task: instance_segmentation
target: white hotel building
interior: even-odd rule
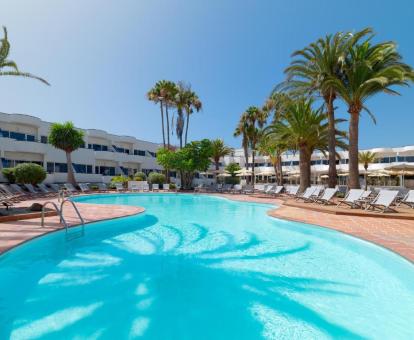
[[[111,134],[101,130],[84,129],[84,146],[73,153],[72,157],[77,182],[109,182],[113,175],[131,175],[138,171],[148,172],[163,170],[156,162],[156,153],[161,144],[144,141],[128,136],[120,136]],[[65,153],[48,144],[47,138],[51,124],[29,115],[0,113],[0,168],[12,167],[23,162],[31,162],[43,165],[48,174],[46,181],[61,183],[66,181],[67,167]],[[378,155],[377,163],[370,165],[369,170],[373,171],[383,169],[390,165],[405,162],[414,164],[414,145],[395,148],[377,148],[369,150]],[[312,172],[315,177],[328,173],[328,161],[322,153],[314,153],[312,157]],[[288,153],[281,158],[284,173],[299,171],[299,154]],[[246,167],[243,149],[236,149],[233,155],[225,157],[222,163],[222,167],[231,162],[236,162],[242,167]],[[255,169],[256,173],[274,170],[268,158],[258,155],[255,161]],[[337,161],[339,171],[346,172],[348,160],[347,152],[339,152],[341,159]],[[212,183],[213,175],[200,175],[195,182]],[[408,177],[407,186],[414,186],[414,180]],[[0,173],[0,182],[5,180]],[[249,156],[249,168],[252,161]]]
[[[162,170],[156,161],[156,152],[160,144],[139,140],[133,137],[114,135],[101,130],[91,129],[84,129],[84,146],[72,153],[72,158],[76,179],[80,182],[109,182],[112,176],[121,174],[126,175],[133,174],[137,171],[147,172]],[[60,183],[66,181],[67,173],[66,157],[64,152],[55,148],[47,142],[51,124],[33,116],[22,114],[12,114],[0,113],[0,168],[12,167],[22,162],[32,162],[42,165],[48,173],[46,181]],[[0,177],[0,181],[4,181],[4,178]]]

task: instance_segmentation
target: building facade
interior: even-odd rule
[[[152,171],[160,171],[161,167],[156,163],[156,153],[161,145],[137,139],[133,137],[114,135],[101,130],[91,129],[81,129],[84,133],[84,146],[72,153],[73,168],[78,182],[108,182],[114,175],[131,175],[138,171],[142,171],[148,173]],[[30,162],[42,165],[48,173],[46,182],[65,182],[67,175],[67,166],[65,152],[55,148],[47,142],[51,124],[33,116],[22,114],[12,114],[0,113],[0,168],[12,167],[20,163]]]

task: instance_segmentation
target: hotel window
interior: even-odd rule
[[[48,137],[46,136],[41,136],[41,140],[40,138],[41,143],[46,144],[48,143]]]
[[[108,151],[108,146],[106,145],[102,145],[102,151]]]
[[[16,132],[10,132],[10,138],[20,141],[25,141],[25,134]]]
[[[55,172],[60,173],[67,173],[67,164],[65,163],[55,163]]]
[[[11,167],[11,161],[7,159],[3,158],[1,158],[1,160],[3,168],[7,168]]]
[[[33,135],[26,135],[26,140],[29,141],[34,142],[35,140],[35,136]]]
[[[7,138],[11,137],[10,136],[10,135],[9,131],[5,130],[1,130],[0,133],[1,136]]]
[[[299,165],[299,161],[292,161],[292,165],[294,166],[298,166]]]
[[[390,163],[395,162],[396,162],[396,157],[390,157],[389,160],[390,158]]]
[[[54,163],[52,162],[47,162],[47,173],[51,174],[55,172]]]
[[[414,156],[407,156],[405,157],[406,161],[407,162],[414,162]]]
[[[134,153],[134,155],[143,156],[145,156],[145,151],[143,150],[136,150],[135,148]]]

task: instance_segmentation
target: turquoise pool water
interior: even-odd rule
[[[198,195],[138,194],[80,197],[76,201],[103,204],[126,204],[146,207],[146,214],[87,225],[85,236],[67,242],[63,232],[54,233],[28,243],[0,257],[0,339],[130,339],[134,338],[157,339],[368,339],[414,339],[414,266],[395,254],[381,248],[331,230],[271,218],[266,215],[267,205],[233,202],[225,199]]]

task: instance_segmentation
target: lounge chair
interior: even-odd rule
[[[194,188],[194,192],[202,192],[204,189],[204,185],[202,184],[200,184]]]
[[[144,181],[141,185],[142,191],[144,192],[148,192],[150,191],[150,187],[148,183],[149,182]]]
[[[45,194],[52,196],[52,195],[56,195],[57,191],[53,190],[54,189],[49,189],[45,184],[41,183],[42,184],[38,184],[37,186],[40,191]]]
[[[247,185],[249,186],[245,186],[242,190],[242,193],[247,194],[253,194],[255,191],[254,187],[250,185]]]
[[[159,184],[154,183],[153,185],[152,183],[152,191],[159,191]]]
[[[389,211],[394,212],[398,212],[394,209],[390,208],[390,206],[395,200],[396,199],[399,192],[398,190],[380,190],[379,194],[378,195],[372,202],[368,203],[367,204],[366,210],[368,210],[372,208],[373,210],[377,209],[381,212],[385,212]]]
[[[399,205],[404,204],[414,209],[414,190],[410,190],[399,203],[398,206],[401,206]]]
[[[274,192],[275,188],[275,186],[273,185],[269,185],[267,186],[266,186],[263,192],[265,194],[272,194]]]
[[[61,187],[59,184],[53,183],[48,185],[53,189],[51,190],[53,190],[58,193],[60,192],[62,188]]]
[[[299,191],[300,186],[294,185],[296,186],[287,186],[286,194],[289,196],[297,196]]]
[[[170,189],[170,185],[168,184],[163,184],[163,191],[169,191]]]
[[[272,195],[277,196],[281,194],[282,194],[282,192],[284,188],[284,186],[280,185],[279,186],[275,186],[277,187],[271,192]]]
[[[231,190],[231,193],[234,194],[238,193],[242,193],[243,188],[242,185],[238,184],[236,184],[236,186],[235,184]]]
[[[68,192],[73,195],[74,194],[79,194],[79,191],[73,186],[74,185],[70,183],[66,183],[65,182],[64,187],[66,190]]]
[[[351,207],[352,208],[354,208],[358,206],[358,201],[361,197],[364,192],[364,190],[360,189],[351,189],[346,195],[344,199],[340,200],[337,206],[338,208],[341,204],[345,204]]]
[[[363,192],[361,196],[356,202],[356,203],[360,208],[364,208],[364,204],[365,205],[374,199],[372,198],[370,198],[370,196],[372,192],[371,190],[367,190]]]
[[[86,183],[79,183],[78,185],[83,193],[89,193],[91,190],[88,184]]]
[[[13,193],[16,194],[23,196],[21,197],[32,198],[34,196],[36,196],[36,194],[33,194],[29,192],[24,191],[18,184],[10,184],[10,188]]]
[[[337,188],[326,188],[323,193],[321,197],[318,197],[314,198],[314,200],[315,202],[320,204],[327,205],[334,204],[334,202],[332,200],[335,195],[337,192]]]
[[[10,186],[5,184],[0,184],[0,189],[2,196],[9,200],[13,202],[19,202],[23,200],[28,198],[28,197],[25,193],[24,195],[17,193],[17,194],[11,190]]]
[[[304,193],[296,198],[297,201],[302,200],[305,202],[311,202],[313,201],[312,197],[317,189],[316,187],[309,187],[303,192]]]
[[[97,183],[98,189],[101,192],[107,192],[109,190],[106,184],[101,182],[99,183]]]
[[[34,196],[42,196],[47,197],[45,196],[50,196],[50,194],[42,192],[43,191],[37,191],[32,184],[25,183],[24,185],[25,187],[29,192],[31,194]]]
[[[123,183],[117,182],[115,182],[114,185],[115,185],[115,189],[119,192],[121,191],[125,191],[125,189]]]

